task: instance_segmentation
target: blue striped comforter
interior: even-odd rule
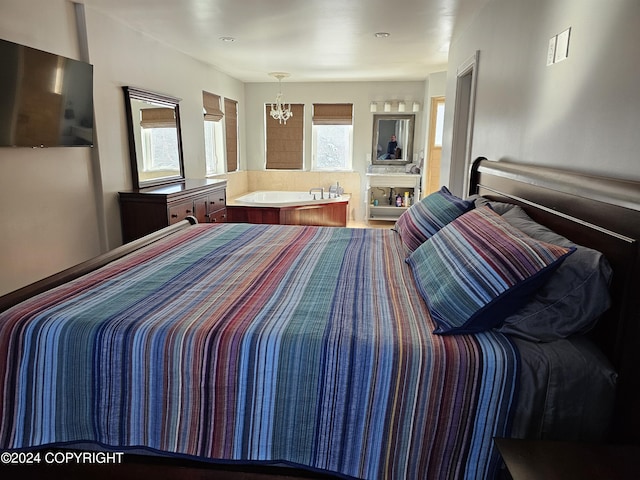
[[[242,461],[280,461],[360,478],[491,478],[500,463],[491,438],[506,435],[515,386],[517,355],[511,343],[499,333],[439,337],[431,333],[435,326],[415,288],[401,242],[392,230],[228,224],[214,226],[196,225],[77,280],[32,299],[0,315],[0,377],[2,381],[0,449],[13,449],[80,441],[96,442],[116,449],[140,445],[169,454]]]

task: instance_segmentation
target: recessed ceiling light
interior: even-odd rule
[[[390,33],[386,32],[378,32],[373,35],[377,38],[386,38],[390,36]]]
[[[223,37],[219,37],[219,39],[220,41],[230,43],[235,41],[235,39],[234,37],[226,36],[221,36]]]

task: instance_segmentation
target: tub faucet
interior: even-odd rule
[[[311,188],[309,192],[309,194],[313,194],[314,191],[320,191],[321,195],[321,199],[324,199],[324,188],[322,187],[318,187],[314,188]],[[316,199],[314,194],[314,200]]]
[[[334,196],[333,198],[338,198],[344,193],[344,188],[340,187],[339,182],[336,182],[336,185],[332,185],[329,187],[329,191],[328,198],[331,198],[332,192]]]

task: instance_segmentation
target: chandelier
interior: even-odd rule
[[[280,72],[275,72],[268,74],[278,79],[279,83],[279,92],[276,97],[276,101],[275,106],[272,102],[271,105],[270,115],[274,120],[278,120],[280,124],[284,122],[285,123],[293,116],[293,112],[291,110],[291,105],[285,106],[282,100],[283,96],[281,89],[281,80],[288,77],[290,75],[288,73]]]

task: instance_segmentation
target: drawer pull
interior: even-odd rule
[[[178,218],[178,215],[176,214],[171,214],[171,218]]]

